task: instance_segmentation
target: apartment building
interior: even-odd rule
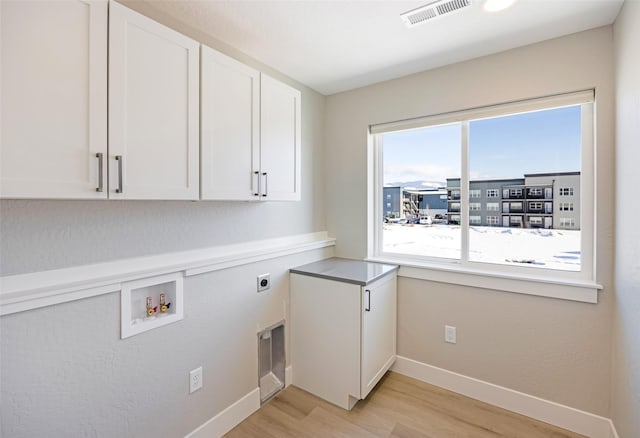
[[[401,186],[383,187],[383,217],[394,218],[416,218],[421,215],[428,215],[434,217],[438,215],[445,217],[447,213],[448,204],[447,199],[447,192],[445,188],[433,189],[418,189],[404,188]]]
[[[524,178],[508,179],[481,180],[469,181],[469,225],[556,229],[580,230],[580,172],[525,174]],[[459,224],[461,220],[461,191],[459,178],[451,178],[447,180],[448,215],[449,223]]]

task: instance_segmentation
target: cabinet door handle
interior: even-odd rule
[[[118,182],[116,190],[115,189],[116,193],[123,193],[123,156],[119,155],[116,155],[115,158],[118,163]]]
[[[267,172],[263,172],[264,180],[264,191],[262,195],[263,197],[267,197],[268,195],[268,176]]]
[[[255,183],[253,186],[253,195],[257,197],[258,196],[260,196],[260,175],[259,171],[254,171],[253,173],[255,177],[254,182]],[[257,191],[256,189],[257,187]]]
[[[365,311],[370,312],[371,310],[371,291],[367,289],[368,290],[365,290],[367,301],[366,308],[365,306]]]
[[[103,153],[96,153],[95,157],[98,159],[98,185],[96,189],[96,192],[103,192]]]

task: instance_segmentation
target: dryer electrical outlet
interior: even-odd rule
[[[268,273],[260,275],[257,278],[257,292],[261,292],[270,289],[270,275],[271,274]]]

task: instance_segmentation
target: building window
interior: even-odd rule
[[[521,202],[511,202],[509,205],[509,211],[512,212],[519,212],[523,211],[523,203]]]
[[[538,187],[534,188],[530,188],[529,191],[529,196],[534,197],[541,197],[543,194],[543,189]]]
[[[560,227],[563,227],[572,228],[576,226],[576,223],[574,218],[560,218]]]
[[[574,194],[574,189],[571,187],[561,187],[559,190],[559,195],[562,196],[573,196]]]
[[[529,218],[529,221],[531,225],[542,226],[543,224],[543,218],[541,217],[534,216]]]
[[[389,199],[391,198],[391,194],[387,194],[386,196],[388,200]]]
[[[386,205],[388,208],[391,207],[391,203],[389,201]]]
[[[422,260],[426,263],[453,262],[476,272],[488,271],[530,274],[532,270],[549,270],[544,275],[559,275],[565,278],[593,280],[594,193],[593,188],[593,90],[468,110],[371,126],[374,162],[375,203],[380,206],[382,186],[421,186],[438,187],[447,192],[446,212],[441,213],[447,220],[430,227],[417,227],[381,226],[382,218],[374,217],[376,227],[371,240],[375,245],[371,255],[410,261]],[[579,186],[583,188],[572,203],[558,203],[562,211],[572,211],[573,222],[552,218],[553,210],[543,217],[552,203],[554,185],[565,196],[575,195],[573,188]],[[570,228],[562,233],[541,233],[530,228],[553,228],[557,219],[559,227]],[[485,203],[471,201],[482,197],[483,190],[487,197],[500,201]],[[484,218],[476,214],[483,210],[502,213]],[[519,232],[503,232],[500,227],[519,227]],[[528,211],[534,211],[541,216],[528,216]],[[500,157],[498,166],[495,157]]]

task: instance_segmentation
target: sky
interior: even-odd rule
[[[493,179],[520,178],[529,173],[571,172],[580,170],[580,105],[568,107],[472,121],[469,126],[469,163],[471,179]],[[383,141],[384,184],[423,181],[423,187],[446,186],[446,178],[459,178],[461,173],[461,124],[452,124],[384,134]]]

